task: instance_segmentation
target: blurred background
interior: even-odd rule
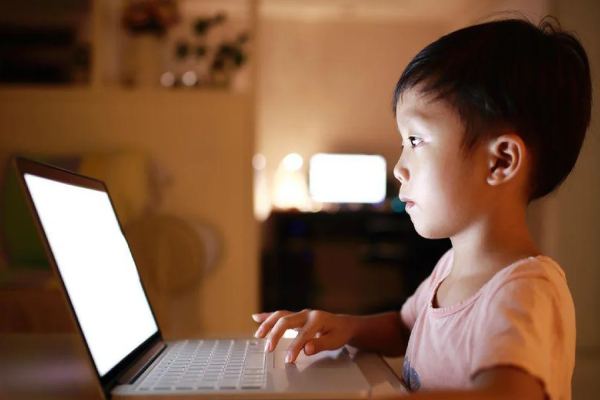
[[[65,332],[74,330],[8,160],[17,153],[106,180],[165,337],[177,337],[254,331],[251,314],[261,310],[314,308],[360,314],[399,308],[450,245],[448,241],[426,241],[416,234],[400,200],[392,171],[401,149],[390,106],[394,86],[404,67],[419,50],[446,33],[505,12],[519,12],[536,22],[546,14],[556,15],[565,29],[577,32],[589,54],[594,79],[600,76],[600,2],[593,0],[36,0],[0,1],[0,332]],[[600,387],[600,211],[600,146],[597,101],[592,112],[592,124],[575,170],[559,192],[531,206],[529,222],[538,245],[565,269],[577,308],[578,352],[573,398],[592,398]],[[344,177],[339,171],[358,171]]]

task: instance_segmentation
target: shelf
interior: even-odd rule
[[[129,88],[114,85],[116,86],[95,87],[89,86],[14,86],[0,86],[0,101],[11,99],[18,99],[22,97],[31,100],[55,97],[67,98],[70,97],[82,97],[91,98],[111,97],[138,98],[147,100],[156,99],[195,99],[208,97],[217,99],[238,98],[250,98],[251,94],[244,92],[238,92],[214,88],[167,89],[158,87],[154,88]]]
[[[33,35],[37,41],[25,48],[16,40],[3,55],[14,71],[32,71],[29,76],[10,72],[5,80],[29,82],[39,81],[58,82],[51,89],[33,84],[36,89],[70,91],[72,81],[76,90],[113,90],[113,86],[122,86],[123,90],[141,90],[138,88],[128,88],[126,82],[136,81],[146,83],[155,81],[158,86],[162,72],[172,72],[178,80],[187,72],[193,71],[200,76],[214,77],[213,58],[223,44],[234,42],[240,33],[254,32],[258,0],[179,0],[177,4],[180,18],[160,39],[152,34],[132,35],[125,30],[121,22],[124,6],[128,0],[70,0],[59,5],[43,8],[43,0],[25,0],[18,6],[0,8],[0,27],[5,26],[5,33],[10,37],[17,32],[29,39]],[[247,60],[241,69],[235,69],[235,78],[231,78],[231,90],[247,92],[253,91]],[[225,23],[217,24],[210,28],[204,36],[198,36],[192,28],[198,17],[211,17],[223,11],[228,17]],[[84,66],[76,66],[71,53],[81,48],[89,49]],[[253,54],[254,40],[244,44],[237,44],[231,48],[239,48],[241,57]],[[175,50],[182,40],[189,42],[190,50],[187,57],[177,58]],[[206,46],[207,54],[200,62],[193,53],[198,45]],[[49,53],[54,61],[42,68],[40,63]],[[0,85],[1,90],[13,90],[9,85]],[[18,91],[22,86],[30,90],[28,84],[16,86]],[[219,91],[224,89],[217,88],[199,90]]]

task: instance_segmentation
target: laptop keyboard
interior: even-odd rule
[[[138,391],[175,391],[210,390],[263,389],[266,383],[266,372],[264,346],[264,340],[189,340],[176,343],[167,354],[153,370],[142,380],[137,388]]]

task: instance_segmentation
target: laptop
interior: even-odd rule
[[[154,399],[171,398],[288,399],[315,399],[364,398],[370,396],[371,387],[346,349],[324,352],[309,357],[302,354],[294,364],[285,364],[284,356],[291,339],[283,339],[273,353],[265,353],[263,339],[196,339],[167,341],[163,338],[105,184],[102,181],[17,156],[14,160],[18,175],[51,263],[60,281],[101,390],[106,398],[137,399],[141,397]]]

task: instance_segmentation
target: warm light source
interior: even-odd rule
[[[380,203],[385,200],[387,177],[385,159],[379,155],[341,154],[327,154],[321,153],[315,155],[311,158],[309,172],[310,196],[315,201],[323,203]]]
[[[262,154],[259,153],[254,156],[252,161],[253,167],[256,170],[261,170],[265,169],[266,165],[266,157]]]
[[[262,154],[257,154],[253,157],[252,162],[254,173],[253,191],[254,197],[254,214],[256,219],[260,221],[266,220],[271,211],[272,204],[267,187],[267,181],[265,171],[267,161],[265,156]]]
[[[175,83],[175,77],[173,73],[171,72],[166,72],[161,75],[160,82],[162,86],[167,87],[172,87]]]
[[[304,164],[303,159],[298,153],[290,153],[281,161],[276,171],[274,179],[274,187],[273,202],[274,206],[280,209],[297,209],[301,211],[310,211],[310,199],[308,195],[308,188],[305,174],[301,168]]]
[[[186,86],[194,86],[197,82],[198,81],[197,74],[193,71],[188,71],[183,74],[182,79],[182,83]]]
[[[282,163],[284,168],[289,171],[296,171],[303,167],[304,162],[302,157],[299,154],[295,153],[290,153],[283,159]]]

